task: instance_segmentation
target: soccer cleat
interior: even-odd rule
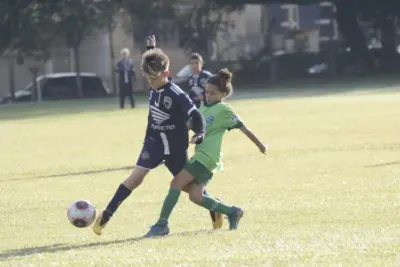
[[[231,212],[228,217],[229,223],[229,229],[232,230],[236,230],[238,227],[240,219],[243,217],[244,212],[242,209],[235,207],[233,207]]]
[[[105,211],[102,211],[96,219],[93,225],[93,229],[92,227],[94,233],[100,236],[101,235],[102,235],[103,230],[110,219],[110,216],[104,216]]]
[[[210,215],[212,220],[212,225],[214,230],[221,229],[223,225],[224,219],[222,214],[218,212],[212,211],[210,211]],[[216,199],[217,201],[221,202],[223,201],[217,198]]]
[[[150,238],[159,237],[165,236],[169,234],[169,229],[168,224],[162,224],[164,225],[156,224],[152,226],[149,231],[144,237],[146,238]]]
[[[210,215],[212,220],[212,225],[214,230],[221,229],[223,224],[223,215],[221,213],[213,211],[210,211]]]

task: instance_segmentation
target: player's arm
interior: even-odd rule
[[[191,143],[200,144],[202,141],[205,135],[206,129],[205,131],[206,126],[205,121],[203,116],[193,103],[192,101],[187,94],[183,93],[178,96],[179,101],[182,111],[189,115],[190,119],[190,129],[192,129],[193,130],[195,134],[192,138]],[[189,129],[189,124],[188,127]]]
[[[224,123],[225,127],[229,130],[235,129],[239,129],[257,146],[261,153],[265,154],[267,149],[267,148],[262,142],[250,129],[246,127],[242,121],[236,116],[230,108],[228,108],[224,113]]]
[[[243,124],[242,125],[239,129],[257,146],[261,153],[265,154],[267,149],[266,145],[264,145],[260,139],[248,128]]]
[[[194,132],[196,134],[192,137],[191,142],[191,143],[196,144],[200,144],[203,140],[205,136],[205,131],[206,133],[205,126],[206,126],[205,121],[203,116],[197,108],[190,113],[190,115],[192,123],[191,128]]]
[[[152,35],[147,38],[146,45],[146,49],[149,50],[154,49],[156,46],[156,39],[154,34]]]

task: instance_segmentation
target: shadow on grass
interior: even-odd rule
[[[314,80],[303,80],[282,82],[276,85],[255,85],[236,90],[232,100],[249,99],[290,98],[295,98],[314,97],[332,95],[360,91],[397,91],[400,86],[400,79],[398,75],[387,75],[346,78]],[[9,105],[0,105],[0,121],[15,120],[19,120],[35,118],[62,116],[82,113],[114,111],[118,110],[117,98],[107,98],[105,99],[75,100],[52,101],[40,103],[29,103]],[[147,106],[148,98],[146,93],[138,93],[135,98],[139,108]]]
[[[49,101],[38,103],[18,103],[14,104],[0,105],[0,121],[8,121],[29,119],[38,118],[55,117],[98,112],[104,112],[119,111],[119,104],[115,98],[105,98],[101,99],[68,100],[53,101]],[[147,96],[139,95],[136,100],[139,104],[139,108],[141,103],[146,104]],[[126,105],[125,110],[130,110],[131,108]]]
[[[126,170],[129,170],[134,168],[134,166],[121,166],[123,167],[111,168],[101,169],[97,170],[93,170],[77,172],[73,172],[57,174],[39,176],[23,178],[19,178],[3,180],[0,180],[0,183],[5,182],[15,181],[32,180],[41,179],[58,178],[74,176],[97,174],[111,172]]]
[[[400,161],[395,161],[397,162],[390,162],[378,164],[372,165],[368,165],[364,167],[366,168],[372,168],[383,167],[396,165],[400,165]]]
[[[46,246],[34,247],[18,249],[13,249],[5,251],[0,253],[0,261],[5,261],[16,258],[22,257],[31,256],[44,253],[55,253],[68,251],[75,250],[95,248],[97,247],[115,245],[122,244],[126,244],[138,242],[146,238],[142,237],[137,237],[125,239],[116,240],[100,242],[94,242],[85,244],[75,245],[69,245],[65,243],[50,245]],[[172,234],[163,238],[185,236],[193,236],[200,235],[209,234],[213,232],[212,230],[197,230],[199,231],[183,232]],[[153,239],[158,239],[157,237]]]

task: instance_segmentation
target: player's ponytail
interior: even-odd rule
[[[215,74],[210,77],[207,82],[214,85],[218,87],[218,90],[226,94],[227,97],[231,96],[233,92],[232,79],[232,73],[226,68],[222,69],[221,69]]]

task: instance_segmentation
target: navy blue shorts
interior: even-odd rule
[[[135,166],[150,170],[155,168],[160,165],[164,163],[172,175],[175,176],[183,169],[188,160],[188,154],[186,149],[181,152],[172,152],[166,156],[162,145],[158,145],[153,142],[145,142],[142,149],[139,157]]]

